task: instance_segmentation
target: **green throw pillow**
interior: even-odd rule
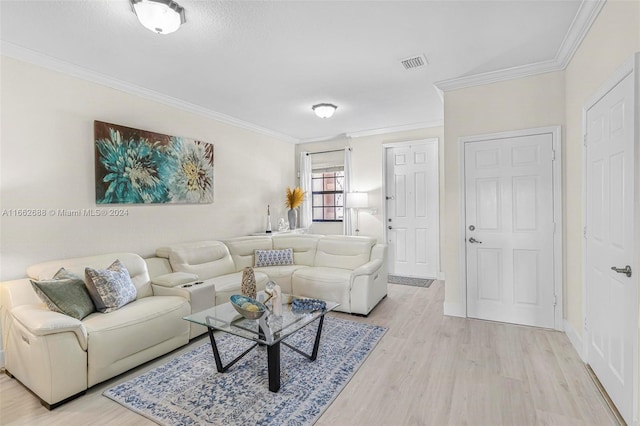
[[[37,294],[50,310],[68,315],[79,320],[81,320],[90,314],[96,311],[95,307],[85,285],[83,280],[79,277],[62,268],[49,280],[31,280],[32,287]]]

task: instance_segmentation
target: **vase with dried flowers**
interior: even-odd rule
[[[301,188],[297,187],[292,190],[290,187],[287,187],[286,194],[286,198],[285,205],[289,208],[288,215],[289,225],[290,229],[297,229],[298,213],[296,209],[302,204],[304,198],[304,193]]]

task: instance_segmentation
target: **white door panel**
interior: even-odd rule
[[[634,216],[635,188],[634,82],[633,74],[629,74],[617,84],[604,96],[588,108],[586,114],[586,189],[585,193],[586,231],[585,281],[587,326],[587,356],[588,362],[623,417],[631,425],[633,416],[633,360],[637,319],[636,312],[637,307],[636,278],[612,271],[612,267],[632,266],[633,274],[637,273],[637,263],[634,257],[635,225],[637,220]]]
[[[555,324],[554,240],[553,137],[550,133],[476,141],[464,144],[465,156],[465,200],[467,304],[467,313],[469,317],[553,328]],[[470,238],[476,239],[477,243],[470,242]]]
[[[386,209],[386,232],[389,249],[389,274],[426,278],[436,278],[439,268],[439,234],[438,229],[439,217],[438,150],[437,141],[417,142],[395,146],[390,146],[385,149],[386,191],[387,202]]]

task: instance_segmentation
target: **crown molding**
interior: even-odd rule
[[[556,54],[554,59],[510,68],[434,82],[436,89],[444,92],[454,90],[530,76],[550,72],[560,71],[566,68],[606,2],[606,0],[583,0]]]
[[[350,137],[345,133],[343,133],[333,136],[322,136],[318,137],[306,138],[298,140],[297,144],[313,143],[320,142],[327,142],[339,140],[346,140]]]
[[[444,127],[444,120],[436,120],[438,121],[426,122],[421,122],[412,124],[375,129],[353,132],[349,132],[333,136],[325,136],[302,139],[297,142],[301,144],[307,143],[324,142],[333,141],[339,139],[348,139],[353,138],[387,134],[421,129],[439,127]]]
[[[421,122],[412,124],[390,127],[369,130],[353,132],[347,133],[346,135],[351,138],[371,136],[378,135],[401,132],[406,131],[429,128],[440,127],[444,126],[444,120],[435,120],[437,121],[425,122]]]
[[[88,69],[25,48],[5,41],[1,41],[0,48],[0,55],[6,56],[88,81],[166,105],[209,118],[247,130],[292,143],[298,143],[298,139],[212,110],[148,89],[122,81]]]
[[[465,88],[493,83],[550,72],[558,71],[562,69],[558,65],[555,60],[546,61],[508,68],[500,70],[483,73],[441,81],[433,83],[436,87],[444,92]]]
[[[556,54],[556,61],[560,64],[561,69],[565,69],[573,57],[575,53],[586,36],[597,17],[604,6],[607,0],[583,0],[577,13],[563,41]]]

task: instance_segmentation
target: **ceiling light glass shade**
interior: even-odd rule
[[[172,0],[131,0],[133,9],[140,22],[143,26],[156,33],[161,34],[168,34],[176,31],[182,23],[186,22],[185,17],[184,8]]]
[[[313,106],[312,109],[318,117],[323,118],[330,118],[334,113],[337,108],[337,106],[332,104],[326,103],[322,103]]]
[[[347,193],[346,192],[345,205],[346,208],[368,208],[368,193],[364,192],[351,192]]]

